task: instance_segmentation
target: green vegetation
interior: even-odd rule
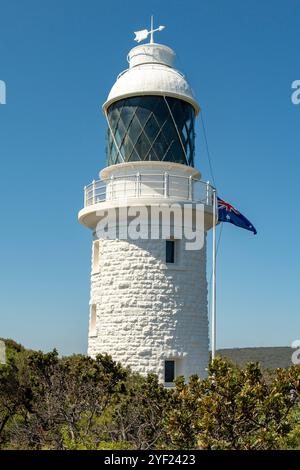
[[[207,378],[202,380],[193,375],[187,385],[180,377],[174,389],[166,389],[159,384],[156,376],[140,377],[116,363],[108,356],[98,356],[95,360],[81,355],[60,358],[55,350],[49,353],[30,351],[11,340],[6,340],[7,354],[7,363],[0,366],[0,449],[104,449],[108,450],[127,449],[285,449],[300,448],[300,405],[296,398],[300,390],[300,366],[263,373],[258,363],[249,363],[242,368],[220,357],[210,364]]]

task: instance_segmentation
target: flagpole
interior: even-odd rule
[[[214,187],[213,192],[213,218],[212,245],[213,243],[212,250],[212,300],[211,331],[211,336],[212,356],[212,360],[214,360],[216,355],[216,207],[217,203],[216,194],[216,190]]]

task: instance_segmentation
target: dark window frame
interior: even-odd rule
[[[170,240],[166,240],[166,263],[169,264],[175,264],[176,253],[175,250],[175,240],[173,239],[168,239]]]
[[[175,360],[169,359],[164,361],[164,379],[165,383],[174,383],[176,374],[176,364]]]

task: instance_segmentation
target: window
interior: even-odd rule
[[[173,240],[166,240],[166,263],[174,263],[175,261],[175,241]]]
[[[107,153],[108,165],[132,161],[169,161],[194,166],[194,154],[195,144],[194,121],[195,113],[192,105],[182,100],[173,97],[153,96],[131,97],[117,101],[108,108],[108,119],[111,126],[108,130]]]
[[[96,327],[97,313],[96,304],[92,304],[91,306],[90,313],[90,336],[96,336]]]
[[[175,376],[175,361],[173,360],[166,360],[165,363],[165,383],[170,383],[174,382]]]
[[[93,260],[92,273],[98,273],[99,271],[99,240],[97,240],[93,242]]]

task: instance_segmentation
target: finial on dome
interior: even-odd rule
[[[148,38],[148,37],[150,33],[150,44],[154,44],[154,40],[153,36],[154,32],[161,31],[166,28],[164,27],[166,26],[159,26],[158,28],[154,29],[153,22],[153,14],[151,17],[151,23],[150,30],[145,29],[140,31],[134,32],[135,36],[134,40],[138,42],[138,43]]]

